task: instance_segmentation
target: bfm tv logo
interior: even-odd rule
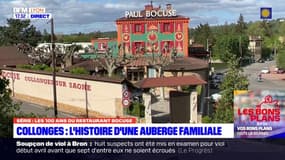
[[[272,96],[268,95],[267,95],[262,102],[255,106],[257,107],[253,108],[238,108],[238,116],[249,116],[249,119],[252,123],[252,121],[261,122],[279,122],[280,120],[280,111],[281,113],[279,102],[278,100],[273,100]]]
[[[46,9],[41,7],[37,7],[35,8],[13,8],[13,18],[16,19],[50,19],[52,18],[52,14],[50,13],[46,13]]]

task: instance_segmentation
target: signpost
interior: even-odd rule
[[[122,104],[124,108],[125,108],[129,107],[130,103],[130,93],[126,84],[123,84],[122,95]]]
[[[130,97],[131,97],[130,93],[126,84],[123,84],[122,91],[122,103],[124,114],[125,115],[127,115],[127,110],[130,105],[131,101],[130,103]]]

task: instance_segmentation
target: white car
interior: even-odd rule
[[[212,94],[211,97],[214,101],[214,102],[218,102],[222,97],[223,96],[219,93],[214,93],[216,94]]]
[[[270,73],[269,68],[268,67],[264,67],[263,69],[262,67],[261,73],[266,74]]]

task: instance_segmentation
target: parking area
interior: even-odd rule
[[[285,87],[285,73],[279,74],[275,71],[276,65],[275,61],[266,61],[262,63],[254,63],[250,65],[243,67],[244,73],[247,77],[249,81],[249,90],[263,90],[267,89],[272,90],[277,90],[284,89]],[[220,92],[218,87],[220,83],[219,80],[213,80],[212,78],[210,82],[211,86],[211,95],[215,94]],[[265,68],[269,69],[269,73],[265,73],[261,75],[261,79],[259,82],[258,77]],[[216,71],[219,72],[221,71]]]
[[[279,74],[275,73],[275,69],[276,65],[275,61],[267,61],[263,63],[254,63],[250,65],[243,68],[244,70],[244,74],[247,75],[247,76],[249,80],[249,90],[262,90],[266,89],[273,90],[277,90],[284,89],[285,85],[285,74]],[[268,67],[270,72],[271,73],[263,74],[262,75],[262,80],[260,81],[257,80],[258,76],[261,72],[262,69],[266,67]]]
[[[275,71],[275,67],[273,66],[271,67],[270,68],[270,73],[264,74],[262,74],[262,78],[269,80],[281,80],[285,81],[285,73],[279,74],[278,75]]]

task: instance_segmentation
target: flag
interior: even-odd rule
[[[260,8],[260,18],[263,19],[272,19],[272,8],[270,7],[262,7],[264,8]]]

